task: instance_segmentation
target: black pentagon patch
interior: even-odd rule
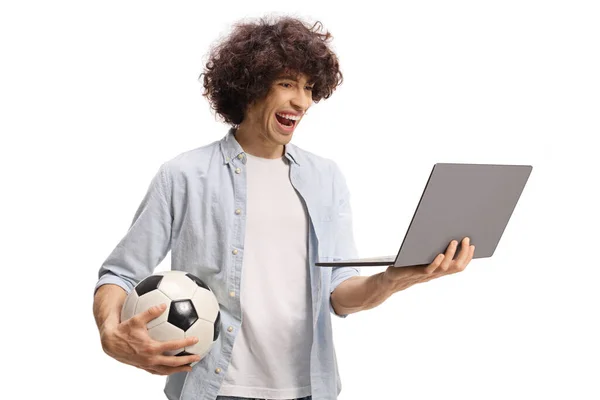
[[[194,307],[191,300],[178,300],[176,301],[172,301],[171,304],[168,317],[168,322],[184,331],[186,331],[198,320],[198,316]]]
[[[202,280],[195,276],[189,273],[186,273],[186,276],[192,280],[199,286],[210,291],[210,289]]]
[[[220,310],[217,315],[217,317],[214,324],[214,330],[213,341],[217,340],[218,336],[219,338],[220,330]]]
[[[175,355],[176,356],[178,357],[183,356],[194,355],[191,353],[189,353],[184,350],[184,351],[181,352]]]
[[[135,288],[136,291],[139,297],[149,292],[157,289],[159,285],[163,278],[163,275],[151,275],[140,282]]]

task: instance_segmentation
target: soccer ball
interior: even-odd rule
[[[173,351],[167,351],[165,355],[183,356],[193,354],[199,355],[203,358],[211,349],[219,336],[220,330],[220,313],[218,301],[209,287],[201,280],[192,274],[181,271],[165,271],[148,276],[136,285],[126,298],[121,313],[121,321],[125,321],[135,315],[145,311],[151,307],[164,303],[168,306],[161,315],[147,324],[147,328],[151,338],[158,341],[168,341],[181,339],[192,336],[196,337],[200,340],[194,345]]]

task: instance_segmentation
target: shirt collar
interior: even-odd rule
[[[220,145],[223,158],[223,163],[228,164],[233,159],[244,153],[243,149],[236,139],[234,133],[235,135],[236,128],[231,127],[226,135],[221,141]],[[284,146],[284,154],[287,159],[296,164],[300,166],[298,152],[296,146],[290,143]]]

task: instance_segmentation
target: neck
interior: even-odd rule
[[[272,159],[280,158],[285,154],[285,146],[268,140],[265,136],[260,134],[260,131],[242,123],[234,132],[234,135],[237,141],[245,152],[254,156],[263,158]]]

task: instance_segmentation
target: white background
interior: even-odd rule
[[[108,1],[1,2],[0,12],[0,111],[2,194],[2,357],[4,368],[1,398],[162,399],[163,378],[116,362],[103,353],[92,315],[92,292],[98,268],[124,234],[159,164],[182,152],[222,138],[228,129],[211,112],[198,79],[211,45],[239,19],[286,13],[322,23],[332,32],[345,80],[333,97],[314,106],[296,132],[292,143],[339,162],[352,193],[356,240],[361,256],[393,254],[399,246],[434,162],[512,163],[533,165],[533,172],[493,258],[473,261],[465,272],[407,289],[376,308],[334,322],[334,336],[343,383],[341,399],[600,399],[599,256],[598,136],[600,132],[600,14],[594,1],[472,1],[364,2],[354,5],[322,1],[202,2]],[[384,268],[364,268],[364,276],[380,272]],[[169,268],[168,257],[158,268]]]

